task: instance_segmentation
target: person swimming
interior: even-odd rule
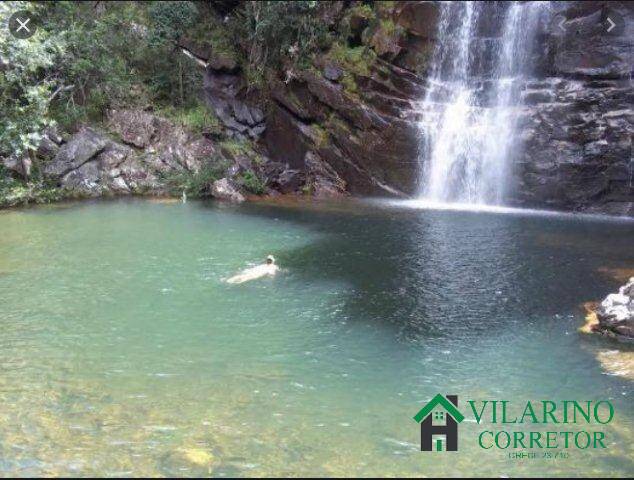
[[[238,284],[257,279],[266,276],[274,276],[280,268],[275,263],[275,258],[271,255],[267,255],[265,263],[245,270],[241,273],[226,280],[227,283],[234,284]]]

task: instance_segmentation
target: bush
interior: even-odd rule
[[[13,39],[5,25],[10,15],[16,10],[28,10],[37,14],[41,9],[40,5],[24,2],[0,2],[0,22],[3,26],[0,31],[0,155],[19,154],[25,151],[36,149],[40,139],[39,135],[44,128],[53,123],[48,114],[49,104],[59,83],[53,70],[65,47],[64,39],[58,34],[52,34],[41,29],[27,41]]]
[[[194,24],[199,11],[192,1],[160,1],[151,3],[148,9],[148,16],[150,20],[151,29],[149,38],[150,44],[155,45],[173,44],[186,30]]]
[[[237,182],[248,192],[252,193],[256,195],[261,195],[265,193],[266,189],[266,182],[259,177],[253,170],[248,170],[237,176]]]
[[[169,193],[176,196],[181,195],[184,191],[189,197],[196,198],[203,197],[207,195],[210,185],[215,181],[223,177],[228,166],[225,161],[218,161],[214,160],[201,168],[198,172],[181,172],[164,175],[162,179]]]
[[[246,73],[251,82],[262,83],[265,78],[266,68],[276,69],[282,67],[292,68],[296,67],[307,68],[310,64],[314,53],[329,46],[332,40],[327,24],[324,20],[324,12],[331,7],[328,2],[306,1],[247,1],[234,20],[232,28],[236,33],[237,38],[241,39],[246,53]]]

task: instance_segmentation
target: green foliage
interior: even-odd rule
[[[36,35],[27,40],[17,40],[10,36],[6,28],[0,29],[0,110],[3,114],[0,120],[0,152],[13,153],[35,148],[39,140],[38,136],[44,127],[57,121],[66,129],[73,129],[80,123],[101,121],[107,108],[142,108],[152,104],[183,106],[195,104],[202,84],[201,68],[175,48],[174,40],[197,20],[198,8],[191,2],[1,2],[0,7],[0,20],[6,21],[13,11],[24,9],[33,10],[42,20]]]
[[[237,182],[248,192],[252,193],[256,195],[261,195],[265,193],[266,189],[266,182],[262,179],[252,170],[247,170],[237,175]]]
[[[147,89],[138,82],[138,67],[147,48],[144,34],[138,23],[141,11],[134,4],[121,2],[106,2],[100,6],[92,3],[70,2],[56,2],[46,5],[44,12],[47,28],[57,31],[64,37],[67,47],[56,68],[56,75],[67,89],[60,95],[54,105],[53,114],[69,127],[76,123],[101,120],[106,108],[140,105],[147,101]]]
[[[360,76],[369,76],[371,72],[370,67],[376,60],[376,54],[370,49],[364,46],[352,47],[348,47],[341,43],[335,42],[328,53],[328,57],[340,65],[346,70]]]
[[[188,108],[164,107],[158,112],[173,122],[182,126],[194,133],[201,134],[206,132],[217,133],[221,132],[221,124],[214,112],[202,105],[198,105]]]
[[[77,195],[62,188],[51,187],[40,182],[29,182],[27,183],[7,177],[2,178],[2,173],[0,173],[0,207],[9,207],[26,205],[31,204],[43,204],[55,202]]]
[[[358,93],[358,87],[354,76],[370,76],[371,72],[371,65],[375,62],[377,57],[374,51],[364,46],[353,47],[349,47],[339,42],[335,42],[327,54],[328,58],[342,67],[344,71],[340,82],[348,93],[355,95]]]
[[[329,8],[328,2],[306,1],[248,1],[233,21],[233,28],[238,38],[242,39],[246,53],[246,74],[252,82],[261,83],[265,76],[266,68],[305,68],[309,66],[313,54],[321,49],[327,48],[333,40],[323,16],[324,12]]]
[[[226,162],[213,159],[196,172],[183,172],[167,174],[163,176],[162,180],[171,195],[181,195],[184,190],[190,198],[197,198],[206,196],[210,186],[213,182],[223,177],[228,166]]]
[[[38,14],[40,9],[39,5],[26,2],[0,2],[0,40],[0,155],[7,155],[37,148],[43,128],[51,124],[52,120],[48,116],[48,107],[58,83],[52,70],[65,48],[65,42],[59,36],[40,29],[34,36],[26,40],[19,40],[12,37],[5,26],[10,15],[16,10],[28,10]]]
[[[226,152],[230,156],[235,157],[243,155],[244,156],[250,156],[254,153],[251,146],[247,142],[234,139],[226,139],[219,143],[222,151]]]
[[[327,130],[322,126],[316,123],[311,126],[315,136],[316,140],[315,141],[315,145],[319,148],[324,146],[328,143],[329,139],[329,135]]]
[[[171,44],[177,40],[186,30],[194,24],[198,14],[198,10],[195,4],[189,1],[160,1],[151,3],[148,9],[148,14],[151,28],[149,38],[150,44],[157,45]]]
[[[213,52],[233,59],[237,61],[240,57],[238,45],[240,39],[236,36],[235,22],[225,23],[220,16],[207,11],[202,13],[202,19],[187,30],[186,37],[196,44],[208,46]]]
[[[350,13],[367,19],[371,19],[375,17],[375,13],[370,5],[366,3],[360,3],[350,8]],[[379,3],[386,3],[384,2],[376,2]]]

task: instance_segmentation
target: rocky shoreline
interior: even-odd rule
[[[586,308],[588,312],[586,319],[586,325],[581,329],[585,333],[598,333],[617,340],[628,343],[634,343],[634,276],[626,284],[620,287],[618,293],[612,293],[606,296],[604,300],[598,305],[587,305]]]
[[[319,197],[346,196],[345,185],[327,167],[315,161],[309,172],[301,178],[285,165],[270,160],[251,147],[251,143],[225,139],[217,140],[204,133],[194,133],[166,118],[153,113],[136,110],[113,110],[108,113],[107,121],[101,126],[84,126],[72,135],[49,129],[43,133],[39,148],[34,153],[18,158],[3,158],[3,167],[26,186],[13,195],[8,195],[0,199],[0,207],[7,207],[77,198],[91,198],[135,195],[180,197],[184,191],[188,197],[210,197],[240,203],[251,196],[273,196],[296,191],[300,184],[310,184],[312,195]]]

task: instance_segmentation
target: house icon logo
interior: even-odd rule
[[[421,451],[458,451],[458,424],[464,420],[464,415],[457,409],[458,403],[458,395],[445,395],[438,394],[430,401],[413,417],[416,422],[420,423],[421,431]]]

